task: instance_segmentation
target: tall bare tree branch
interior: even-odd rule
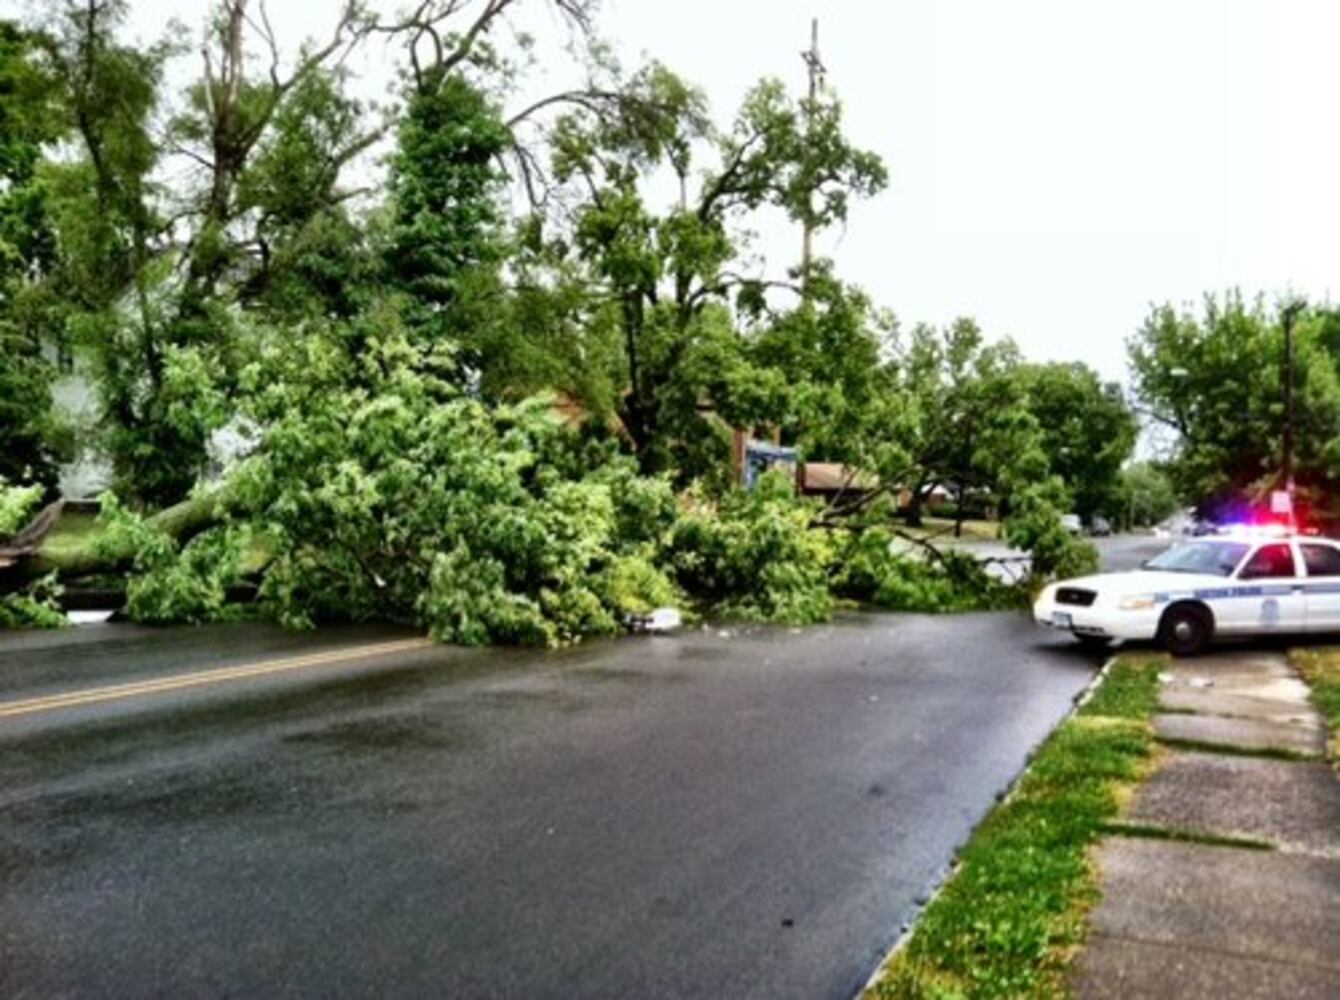
[[[422,0],[412,13],[396,21],[370,24],[367,30],[392,36],[408,36],[407,47],[417,83],[420,88],[435,83],[458,68],[472,56],[479,41],[505,13],[517,5],[518,0],[484,0],[460,34],[450,35],[446,30],[449,22],[466,13],[473,6],[470,0]],[[584,34],[590,31],[594,0],[549,0],[553,7]],[[418,46],[426,35],[433,44],[433,57],[431,65],[424,67],[418,56]]]
[[[281,56],[277,38],[263,0],[259,3],[259,21],[248,12],[249,0],[220,0],[221,28],[215,40],[201,48],[204,64],[204,98],[209,130],[210,156],[187,153],[211,168],[211,183],[202,214],[205,224],[223,230],[233,219],[235,186],[285,96],[321,67],[340,49],[356,44],[361,35],[362,8],[358,0],[346,0],[334,29],[326,43],[301,57],[287,77],[281,75]],[[267,92],[260,108],[244,118],[242,105],[246,86],[245,34],[248,26],[260,36],[269,52]],[[207,294],[216,276],[217,257],[206,260],[192,255],[188,267],[188,283],[198,294]],[[351,150],[350,157],[362,150]]]

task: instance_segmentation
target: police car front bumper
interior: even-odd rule
[[[1075,634],[1124,640],[1152,640],[1157,634],[1159,608],[1126,610],[1104,605],[1101,594],[1092,606],[1085,606],[1057,603],[1050,587],[1033,605],[1033,618],[1038,625]]]

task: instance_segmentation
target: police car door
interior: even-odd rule
[[[1307,577],[1306,584],[1306,627],[1310,632],[1340,631],[1340,547],[1317,540],[1299,542],[1299,548]]]
[[[1303,631],[1306,623],[1306,599],[1295,561],[1293,548],[1288,542],[1270,542],[1261,545],[1247,560],[1240,569],[1226,596],[1209,602],[1215,616],[1217,631],[1246,633]]]

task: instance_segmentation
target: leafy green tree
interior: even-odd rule
[[[853,468],[873,470],[904,465],[907,456],[901,445],[907,435],[908,409],[894,368],[885,357],[898,332],[893,317],[875,313],[866,294],[838,280],[827,262],[811,267],[803,299],[792,309],[768,314],[747,333],[749,367],[741,379],[757,396],[761,388],[766,395],[739,408],[744,422],[762,422],[777,427],[784,441],[798,445],[806,459],[843,462]],[[729,394],[714,392],[713,398],[730,398]]]
[[[1237,292],[1220,297],[1206,297],[1201,317],[1166,306],[1155,308],[1129,344],[1135,394],[1152,420],[1171,430],[1177,438],[1167,468],[1180,494],[1210,512],[1246,502],[1259,501],[1268,490],[1282,487],[1282,447],[1285,416],[1283,385],[1283,333],[1278,312],[1269,311],[1260,300],[1247,304]],[[1324,313],[1305,312],[1295,325],[1295,405],[1296,475],[1301,493],[1326,514],[1340,484],[1340,380],[1330,340],[1334,322]]]
[[[1019,487],[1015,492],[1010,516],[1005,523],[1005,537],[1010,544],[1028,552],[1031,562],[1030,568],[1032,580],[1037,583],[1053,578],[1069,578],[1096,572],[1098,567],[1097,550],[1089,540],[1072,534],[1061,524],[1060,516],[1071,507],[1072,501],[1062,480],[1056,476],[1046,476]]]
[[[1159,465],[1149,462],[1135,462],[1123,468],[1119,476],[1115,498],[1117,507],[1110,513],[1129,527],[1150,526],[1160,523],[1175,513],[1180,506],[1179,499],[1172,481]]]
[[[818,229],[844,219],[851,198],[875,193],[885,182],[884,168],[875,155],[856,148],[842,135],[840,107],[833,99],[794,102],[776,81],[765,81],[750,92],[730,131],[713,128],[701,93],[655,63],[625,81],[574,102],[576,109],[561,117],[553,129],[552,174],[578,204],[571,216],[547,217],[532,234],[530,270],[557,275],[551,285],[568,288],[580,282],[588,291],[578,313],[577,328],[589,332],[591,358],[615,362],[616,369],[583,385],[559,387],[573,393],[601,388],[614,397],[583,400],[593,412],[613,412],[645,470],[673,468],[690,477],[724,460],[724,437],[710,387],[686,381],[705,371],[692,357],[699,351],[735,370],[734,384],[747,382],[747,353],[730,345],[740,341],[728,307],[760,311],[769,288],[803,289],[791,280],[746,273],[743,230],[756,212],[769,207]],[[662,208],[650,195],[650,178],[665,173],[679,190],[679,199]],[[587,337],[570,347],[585,354]]]
[[[6,538],[18,532],[27,522],[42,497],[42,487],[35,485],[12,485],[0,476],[0,539]]]
[[[299,341],[275,344],[247,371],[248,414],[263,431],[260,449],[238,471],[228,488],[233,519],[261,530],[272,559],[264,571],[261,602],[283,621],[303,624],[335,616],[419,623],[444,641],[557,643],[623,628],[622,614],[674,596],[674,586],[653,564],[675,513],[666,483],[640,480],[616,463],[585,463],[570,452],[576,445],[542,399],[491,410],[459,389],[450,344],[425,342],[411,331],[388,299],[351,322],[318,325]]]
[[[778,472],[762,475],[754,491],[729,490],[718,504],[702,503],[679,520],[670,539],[671,560],[681,584],[713,609],[730,618],[808,624],[828,619],[833,605],[827,573],[829,557],[823,538],[808,528],[814,511],[795,500],[793,485]]]
[[[390,286],[404,290],[412,324],[423,337],[456,345],[460,360],[477,376],[490,360],[489,350],[509,312],[500,271],[509,249],[504,234],[502,196],[505,179],[498,160],[511,144],[510,135],[492,101],[461,74],[445,74],[439,70],[423,74],[411,94],[397,132],[397,149],[391,161],[390,185],[392,220],[386,241],[385,266]],[[504,389],[491,379],[490,388]]]
[[[204,49],[202,80],[188,91],[184,110],[164,123],[166,69],[181,49],[172,38],[148,47],[131,46],[121,38],[128,9],[126,0],[64,0],[49,14],[44,41],[46,61],[60,85],[60,110],[77,138],[73,156],[46,164],[43,171],[62,257],[48,284],[67,310],[66,324],[97,385],[105,437],[120,489],[144,504],[165,505],[183,497],[205,468],[210,435],[232,417],[235,374],[253,347],[253,324],[237,307],[261,304],[267,317],[348,308],[346,286],[359,276],[348,249],[361,242],[340,210],[339,171],[371,141],[358,127],[360,108],[340,93],[341,75],[325,67],[357,37],[358,7],[345,7],[329,42],[307,47],[286,70],[267,19],[250,14],[247,0],[219,0]],[[256,32],[270,60],[261,64],[248,45],[248,31]],[[175,172],[171,189],[165,183],[168,163],[193,168]]]
[[[368,228],[348,208],[368,190],[351,186],[344,179],[348,166],[384,135],[383,123],[368,120],[369,109],[347,94],[344,72],[315,66],[292,86],[274,110],[267,130],[237,181],[235,215],[249,225],[249,232],[239,236],[230,283],[239,302],[272,324],[283,324],[314,316],[350,317],[364,307],[379,281],[377,254]]]
[[[1023,365],[1019,371],[1027,398],[1027,406],[1040,428],[1042,446],[1051,472],[1062,477],[1071,495],[1074,509],[1086,522],[1097,514],[1115,515],[1120,471],[1134,447],[1139,427],[1117,383],[1102,383],[1096,373],[1082,362]]]
[[[68,624],[58,602],[63,590],[54,571],[35,578],[6,579],[4,560],[0,560],[0,630],[33,627],[51,628]],[[0,475],[0,542],[20,531],[28,522],[43,494],[43,488],[38,485],[11,485]]]
[[[964,551],[946,550],[919,558],[897,549],[894,535],[886,527],[872,527],[851,534],[836,560],[833,588],[842,597],[870,602],[891,610],[931,613],[946,613],[1018,606],[1021,595],[1018,589],[990,576],[975,556]]]
[[[131,553],[125,611],[132,620],[153,624],[200,623],[237,616],[238,608],[229,604],[229,589],[241,581],[251,533],[246,523],[214,527],[182,543],[140,515],[123,507],[110,493],[103,498],[97,547],[110,560],[123,551]]]
[[[57,462],[62,456],[62,431],[52,411],[51,384],[56,373],[50,359],[62,348],[59,308],[43,286],[43,279],[54,267],[58,254],[45,192],[38,171],[44,148],[62,138],[62,123],[55,104],[53,79],[40,63],[40,39],[12,22],[0,21],[0,478],[54,486]]]
[[[919,524],[926,497],[937,485],[951,490],[955,498],[959,531],[968,502],[983,498],[995,503],[1008,504],[1012,491],[1046,475],[1047,462],[1037,421],[1029,409],[1026,387],[1019,377],[1020,357],[1012,341],[988,343],[974,320],[960,318],[942,332],[924,324],[914,328],[899,360],[900,384],[910,410],[904,467],[885,470],[886,481],[906,488],[909,495],[909,522]]]
[[[48,26],[47,58],[60,85],[63,110],[78,139],[78,157],[45,166],[52,215],[63,258],[51,279],[52,290],[69,306],[67,324],[76,347],[88,355],[97,384],[111,454],[121,483],[148,501],[163,501],[182,494],[192,481],[202,456],[205,434],[185,420],[170,391],[172,357],[162,334],[164,303],[161,291],[170,249],[164,221],[154,207],[159,196],[152,176],[162,153],[152,133],[163,69],[172,48],[165,44],[141,51],[117,40],[128,6],[121,0],[64,1]]]
[[[341,168],[381,132],[374,128],[367,139],[359,133],[359,105],[342,96],[343,74],[327,67],[360,40],[364,17],[359,3],[344,0],[332,31],[322,43],[306,43],[290,67],[284,67],[278,43],[262,6],[254,17],[246,0],[218,0],[203,52],[203,75],[190,92],[188,109],[171,123],[169,139],[174,149],[204,167],[203,183],[190,196],[192,230],[175,318],[183,336],[210,337],[214,301],[234,270],[266,266],[267,236],[274,236],[274,223],[289,225],[318,216],[331,206]],[[249,33],[257,35],[269,57],[263,64],[248,52]],[[248,184],[254,171],[263,174],[268,183]],[[256,187],[272,196],[255,203]],[[294,174],[279,175],[284,168],[294,168]],[[268,163],[255,163],[262,152]]]

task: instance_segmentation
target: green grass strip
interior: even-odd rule
[[[97,515],[92,513],[74,512],[65,510],[42,543],[42,548],[61,556],[90,547],[102,533],[103,529],[97,525]]]
[[[908,942],[891,958],[869,998],[935,998],[1063,995],[1066,967],[1084,937],[1086,913],[1097,899],[1097,879],[1089,860],[1089,849],[1118,814],[1121,790],[1140,778],[1148,767],[1155,744],[1148,721],[1157,709],[1159,659],[1119,658],[1087,703],[1045,741],[1011,794],[988,815],[959,854],[957,870],[923,912]]]
[[[1294,650],[1291,655],[1292,661],[1310,687],[1312,702],[1325,718],[1330,736],[1328,744],[1328,755],[1333,765],[1340,771],[1340,648]]]

